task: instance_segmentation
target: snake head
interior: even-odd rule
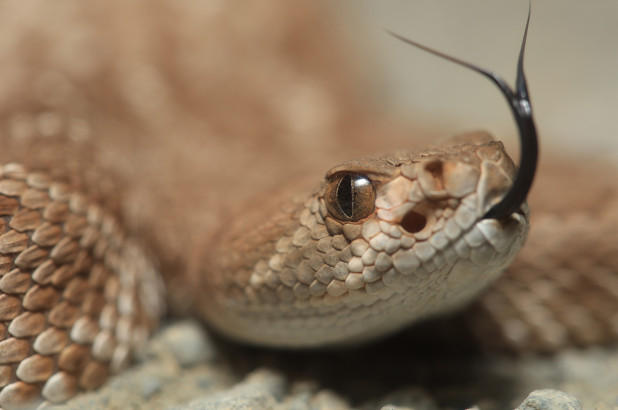
[[[255,232],[244,232],[237,241],[226,245],[225,249],[236,249],[233,254],[221,259],[228,262],[218,265],[216,278],[226,283],[210,284],[204,288],[228,289],[204,300],[203,312],[211,324],[230,337],[257,344],[294,348],[359,343],[391,333],[417,321],[461,307],[483,291],[509,265],[524,242],[528,228],[528,209],[525,203],[508,217],[499,219],[485,218],[486,213],[508,190],[517,172],[501,143],[477,134],[476,141],[418,152],[401,152],[382,157],[348,161],[329,170],[319,188],[288,211],[279,214],[279,219],[254,225]]]
[[[512,89],[495,73],[443,54],[394,34],[407,43],[471,69],[489,78],[500,88],[509,103],[520,132],[522,158],[519,170],[506,153],[502,144],[481,133],[463,138],[467,142],[421,152],[405,152],[377,158],[349,161],[330,169],[317,192],[281,218],[255,227],[255,240],[233,240],[228,248],[238,249],[217,269],[226,283],[207,288],[226,288],[228,297],[214,297],[212,302],[206,302],[203,311],[209,322],[229,336],[249,342],[282,347],[307,347],[360,342],[381,336],[433,315],[443,314],[465,305],[492,283],[513,260],[525,240],[529,226],[526,198],[535,174],[538,153],[536,133],[523,68],[525,33],[520,51],[516,89]],[[275,232],[277,236],[265,237],[267,232]]]
[[[348,161],[327,172],[315,217],[326,226],[331,241],[342,235],[350,247],[343,247],[340,261],[334,267],[333,279],[326,286],[326,293],[342,300],[341,304],[352,311],[373,305],[380,313],[369,315],[371,321],[378,318],[372,326],[367,326],[364,336],[374,336],[428,316],[453,310],[468,302],[496,279],[512,261],[524,242],[528,229],[528,208],[525,202],[512,214],[503,219],[488,219],[483,216],[507,193],[518,171],[501,143],[490,139],[486,133],[465,137],[479,141],[419,152],[399,153],[380,158]],[[342,209],[363,211],[345,213]],[[354,181],[360,181],[360,188],[355,187]]]

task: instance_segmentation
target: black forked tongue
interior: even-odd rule
[[[523,60],[530,17],[530,7],[518,60],[516,84],[514,91],[498,74],[491,71],[432,49],[387,30],[390,35],[410,45],[457,64],[468,68],[487,77],[499,88],[506,99],[512,111],[519,133],[521,145],[521,156],[519,168],[515,181],[507,194],[484,215],[483,219],[505,219],[519,208],[526,199],[535,175],[538,157],[538,145],[536,128],[534,123],[523,65]]]

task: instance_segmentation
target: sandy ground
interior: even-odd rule
[[[288,409],[351,409],[406,408],[419,410],[479,408],[485,410],[515,408],[534,390],[555,389],[566,393],[562,395],[550,392],[535,392],[542,400],[538,409],[576,409],[577,398],[585,409],[614,409],[618,404],[618,350],[612,349],[567,350],[551,357],[505,358],[454,357],[450,354],[416,355],[404,335],[365,348],[346,351],[307,353],[283,353],[231,346],[210,336],[199,324],[190,321],[172,322],[157,334],[142,353],[137,364],[124,373],[111,379],[99,392],[80,395],[61,409],[122,409],[135,408],[196,409],[258,409],[265,408]]]

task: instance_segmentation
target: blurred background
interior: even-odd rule
[[[412,123],[413,129],[426,128],[428,135],[436,137],[483,127],[505,141],[511,153],[518,152],[516,130],[508,107],[495,86],[482,76],[408,46],[386,34],[384,28],[393,31],[428,46],[500,73],[510,84],[514,83],[516,62],[528,9],[527,1],[447,0],[437,2],[430,0],[392,0],[377,2],[366,0],[345,0],[330,4],[346,39],[365,60],[360,61],[362,72],[369,81],[382,112]],[[573,0],[534,0],[525,59],[525,67],[544,154],[564,149],[569,153],[584,153],[618,162],[618,0],[602,0],[584,2]]]

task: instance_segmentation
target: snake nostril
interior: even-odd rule
[[[411,210],[405,215],[400,224],[403,229],[410,233],[415,233],[419,232],[424,229],[427,223],[427,218],[423,215],[413,210]]]

